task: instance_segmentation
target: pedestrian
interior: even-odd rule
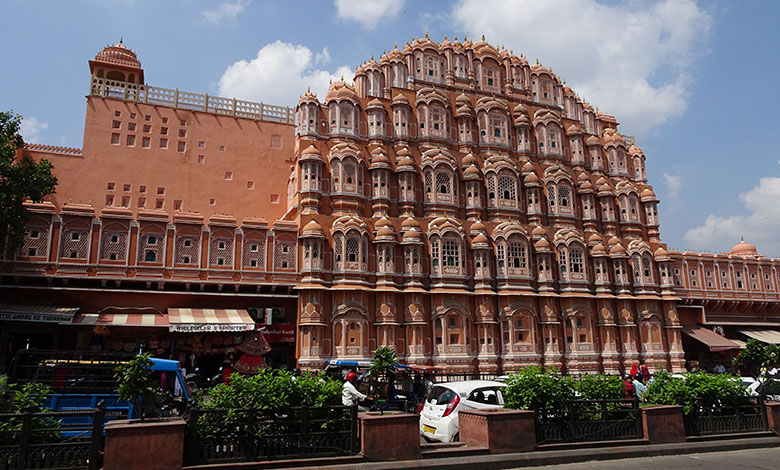
[[[635,377],[636,374],[640,372],[639,371],[636,363],[633,363],[630,372],[630,376],[631,378]]]
[[[358,411],[368,411],[368,408],[359,405],[359,401],[365,400],[366,401],[371,400],[367,396],[358,391],[356,387],[358,379],[356,372],[349,372],[343,385],[342,396],[342,404],[345,406],[351,406],[358,405]]]
[[[648,366],[646,364],[642,364],[640,368],[641,374],[643,377],[643,383],[646,385],[649,380],[651,376],[649,370]]]
[[[636,392],[634,387],[632,378],[627,374],[623,383],[623,389],[624,397],[628,399],[632,399],[636,397]]]
[[[634,377],[634,379],[632,383],[635,391],[636,397],[640,400],[642,400],[648,388],[642,382],[643,378],[642,374],[638,373]]]

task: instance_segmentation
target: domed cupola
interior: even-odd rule
[[[144,73],[140,63],[135,52],[125,47],[121,38],[118,44],[107,46],[95,56],[94,60],[89,60],[90,70],[93,77],[97,78],[142,84],[144,83]]]

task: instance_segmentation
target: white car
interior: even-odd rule
[[[458,415],[459,411],[477,409],[501,408],[505,402],[501,390],[507,385],[501,382],[482,380],[467,381],[442,383],[434,385],[426,399],[420,417],[420,433],[425,439],[446,442],[458,441],[459,436]]]

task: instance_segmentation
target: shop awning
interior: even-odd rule
[[[169,327],[170,331],[185,332],[224,332],[245,331],[254,330],[255,324],[248,312],[243,309],[205,309],[183,308],[169,308],[168,313]]]
[[[747,345],[748,344],[744,341],[739,340],[735,339],[732,339],[730,340],[739,346],[739,349],[745,349]]]
[[[153,327],[162,327],[167,328],[169,325],[168,316],[160,313],[100,313],[95,325],[128,326]]]
[[[74,315],[78,312],[79,307],[64,307],[48,305],[24,304],[0,304],[0,320],[15,321],[58,323],[71,323]]]
[[[772,329],[750,328],[741,328],[737,330],[743,334],[747,336],[755,339],[759,341],[771,344],[780,344],[780,331]]]
[[[687,326],[682,328],[682,332],[688,336],[708,346],[710,351],[722,351],[734,349],[739,349],[738,345],[732,341],[706,328],[699,326]]]

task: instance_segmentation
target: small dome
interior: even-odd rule
[[[471,106],[471,100],[465,93],[461,93],[456,99],[456,105],[459,106]]]
[[[601,244],[602,240],[601,236],[597,233],[593,233],[588,239],[588,243],[590,244],[595,243]]]
[[[368,102],[366,109],[368,110],[375,109],[383,110],[384,108],[382,101],[376,98],[375,98]]]
[[[478,164],[478,160],[477,159],[472,153],[468,153],[462,160],[462,167],[466,167],[470,165],[474,165]]]
[[[621,254],[626,253],[626,249],[620,244],[615,244],[617,245],[612,246],[610,250],[610,254]]]
[[[477,220],[471,225],[470,230],[473,231],[481,231],[483,232],[487,230],[487,228],[481,220]]]
[[[525,176],[524,181],[525,185],[532,184],[540,182],[539,181],[537,174],[532,172]]]
[[[309,223],[304,226],[302,233],[303,236],[324,236],[322,228],[315,220],[311,220]]]
[[[479,170],[476,166],[472,164],[465,170],[464,171],[464,176],[475,175],[479,175]]]
[[[480,233],[479,232],[472,240],[472,244],[474,245],[481,244],[485,244],[489,243],[487,238],[484,234]]]
[[[537,251],[544,251],[549,250],[550,246],[550,245],[549,241],[545,238],[543,238],[535,242],[534,247],[535,247]]]
[[[133,51],[125,47],[121,38],[118,44],[110,46],[106,46],[102,51],[95,56],[95,60],[119,65],[141,68],[141,64],[136,55]]]
[[[419,226],[418,222],[413,218],[409,217],[402,222],[401,226],[406,229],[407,228],[418,228]]]
[[[409,102],[407,98],[402,94],[399,93],[393,98],[392,103],[394,105],[404,105],[409,106]]]
[[[586,145],[591,146],[598,145],[602,144],[599,138],[594,135],[590,135],[586,140]]]
[[[743,238],[738,244],[734,246],[728,254],[734,255],[747,256],[760,256],[756,248],[753,244],[745,242]]]
[[[640,197],[642,202],[646,202],[653,201],[656,199],[656,195],[654,193],[651,188],[646,188],[646,189],[642,191]]]
[[[421,236],[420,232],[416,229],[411,229],[406,232],[403,237],[404,240],[420,240]]]
[[[603,244],[599,243],[598,243],[592,248],[592,252],[595,253],[606,253],[606,249]]]
[[[669,252],[662,247],[660,247],[655,251],[654,256],[656,260],[659,260],[659,258],[665,258],[669,256]]]
[[[382,226],[377,232],[377,237],[393,237],[395,233],[392,227],[393,226]]]
[[[532,231],[532,236],[545,236],[547,232],[546,231],[542,226],[536,226]]]
[[[357,103],[358,101],[358,96],[354,89],[354,87],[342,81],[331,83],[327,91],[325,101],[327,102],[336,99],[347,99]]]

